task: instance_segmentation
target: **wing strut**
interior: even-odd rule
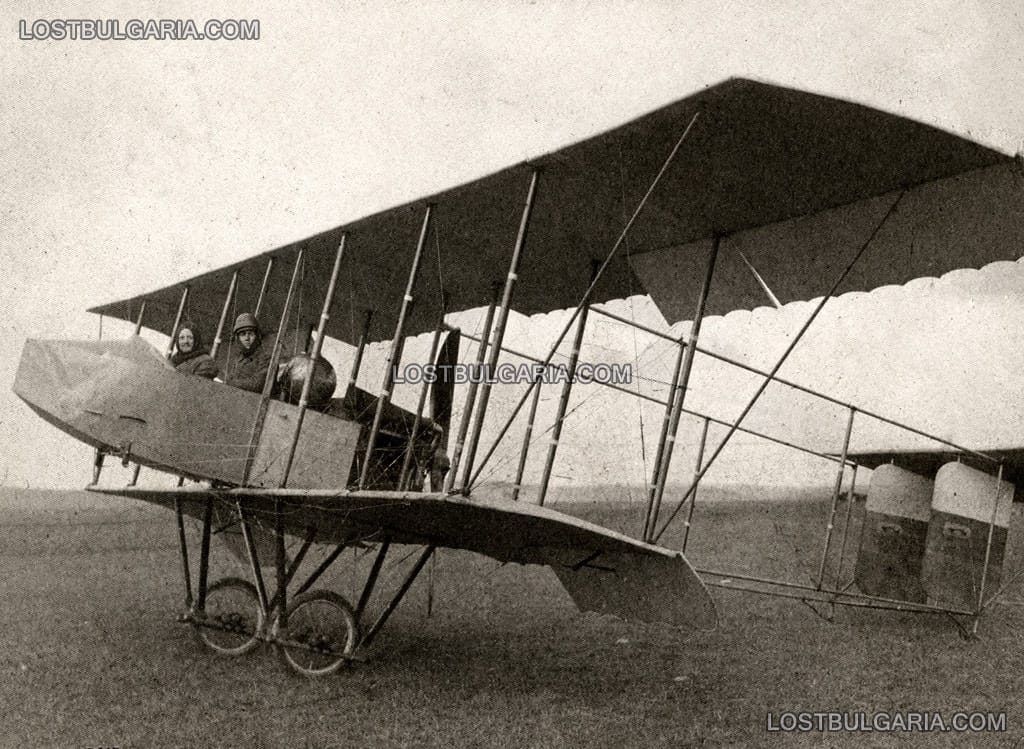
[[[543,506],[554,463],[562,428],[565,420],[567,407],[579,359],[579,355],[589,313],[590,303],[586,300],[581,306],[577,328],[570,355],[565,379],[563,383],[558,405],[556,418],[553,427],[547,456],[539,490],[537,504]],[[591,276],[592,283],[599,267],[598,261],[592,261]]]
[[[471,378],[469,385],[451,460],[449,471],[445,479],[444,488],[445,493],[451,493],[460,463],[471,420],[478,387],[479,376]],[[482,371],[495,311],[497,306],[502,285],[496,281],[492,286],[492,298],[487,310],[480,336],[475,365],[475,369],[478,374]]]
[[[394,336],[385,367],[384,377],[373,422],[368,438],[358,485],[360,489],[365,488],[368,480],[372,456],[381,425],[385,408],[390,401],[391,391],[394,385],[395,373],[401,358],[406,324],[414,298],[414,292],[432,216],[432,206],[428,204],[425,210],[420,234],[395,330]]]
[[[599,280],[620,248],[656,188],[672,163],[676,155],[697,121],[699,113],[693,116],[670,152],[639,203],[597,271],[594,278],[548,353],[543,363],[545,368],[549,365],[561,343],[581,312],[582,305],[590,299]],[[464,482],[463,493],[468,495],[471,486],[479,477],[485,465],[493,455],[502,439],[524,405],[532,389],[532,384],[523,395],[507,419],[497,438],[492,444],[470,481]],[[496,338],[496,349],[492,354],[495,359],[500,348],[500,338]],[[468,475],[471,466],[466,466]]]
[[[364,317],[363,324],[354,356],[348,383],[344,395],[354,391],[358,377],[366,345],[369,335],[369,330],[374,312],[371,308],[364,311]]]
[[[671,421],[672,408],[677,390],[673,387],[669,392],[665,405],[659,439],[654,458],[652,474],[655,482],[658,477]],[[687,342],[681,339],[670,339],[678,348],[670,383],[676,383],[679,379],[686,351],[690,347]],[[641,538],[648,539],[652,531],[652,515],[655,487],[653,483],[649,488],[649,495]]]
[[[178,306],[165,356],[169,357],[172,355],[177,344],[177,337],[178,329],[182,321],[185,308],[188,301],[190,288],[187,284],[183,290],[181,298]]]
[[[257,301],[252,314],[259,320],[259,317],[269,284],[269,282],[275,263],[275,257],[271,256],[268,260]],[[281,329],[284,329],[282,325]]]
[[[694,469],[692,483],[696,481],[696,478],[702,467],[704,453],[706,445],[710,421],[708,417],[702,417],[702,427]],[[697,495],[695,489],[693,498],[688,509],[688,514],[684,526],[684,533],[682,542],[681,551],[685,554],[688,539],[690,532]],[[845,535],[844,537],[844,547],[845,545]]]
[[[896,198],[852,259],[847,265],[818,304],[757,390],[696,477],[688,490],[679,501],[666,522],[651,540],[655,543],[665,531],[683,505],[692,495],[696,487],[713,464],[758,400],[819,314],[827,302],[831,298],[870,245],[877,234],[888,219],[896,210],[906,192],[904,189]]]
[[[651,518],[645,540],[651,542],[650,532],[656,527],[658,516],[668,477],[668,473],[689,380],[691,375],[693,362],[713,277],[721,240],[720,236],[715,236],[710,252],[706,271],[694,317],[688,337],[681,369],[671,397],[672,406],[666,441],[658,450],[661,460],[655,467],[655,478],[649,502],[649,514]]]
[[[771,290],[760,274],[741,251],[737,251],[742,261],[751,272],[756,280],[772,303],[777,309],[781,309],[782,305],[776,296]]]
[[[264,383],[261,399],[250,437],[249,448],[243,475],[243,485],[248,484],[250,474],[268,410],[283,344],[284,333],[288,325],[288,321],[300,271],[304,260],[304,249],[300,249],[297,256],[280,321]]]
[[[237,286],[239,273],[236,269],[232,275],[228,290],[218,323],[216,331],[210,352],[210,356],[215,359],[221,343],[225,324]],[[225,371],[224,379],[224,383],[227,384],[227,376]]]
[[[142,328],[146,307],[146,300],[142,300],[135,328],[134,335],[139,336]],[[136,486],[141,468],[141,465],[136,463],[130,480],[127,486]],[[96,472],[96,481],[93,483],[98,483],[99,476]]]
[[[542,389],[542,376],[539,372],[532,384],[534,390],[520,453],[515,481],[513,487],[512,500],[518,500],[521,489],[529,449],[531,442],[537,410]]]
[[[489,357],[472,435],[467,451],[464,475],[461,489],[463,494],[468,495],[472,483],[470,479],[477,450],[482,431],[491,389],[490,377],[496,371],[516,281],[517,281],[531,215],[535,200],[539,176],[539,168],[532,169],[530,183],[505,283]]]
[[[857,412],[855,408],[849,408],[849,415],[841,452],[839,465],[832,494],[829,518],[827,523],[824,543],[822,551],[816,586],[816,590],[821,590],[824,583],[825,569],[831,543],[838,500],[841,491],[851,436],[855,417]]]
[[[336,252],[335,262],[333,267],[324,301],[313,349],[310,358],[310,365],[306,370],[296,416],[296,421],[284,466],[280,487],[286,487],[306,412],[316,363],[320,358],[328,320],[335,293],[337,281],[341,265],[345,252],[347,233],[343,233]]]
[[[416,440],[426,403],[427,394],[430,387],[429,378],[424,377],[411,430],[404,454],[399,480],[399,490],[404,491],[408,489],[412,478],[411,473]],[[444,320],[446,307],[445,298],[446,292],[442,292],[441,310],[437,326],[432,337],[430,350],[427,359],[428,363],[435,363],[441,336],[444,330],[445,324]]]

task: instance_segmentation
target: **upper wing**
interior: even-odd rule
[[[941,466],[950,462],[957,461],[990,473],[995,473],[997,464],[992,461],[1001,461],[1003,465],[1003,479],[1017,485],[1024,485],[1024,447],[1009,447],[990,449],[980,449],[977,451],[993,459],[989,461],[945,447],[937,447],[930,449],[877,449],[869,451],[852,451],[847,454],[850,459],[863,466],[873,468],[890,463],[918,474],[933,477]]]
[[[396,543],[426,544],[478,552],[504,562],[550,565],[579,607],[626,618],[712,629],[717,621],[714,603],[703,583],[681,553],[635,540],[597,525],[555,511],[527,503],[410,492],[353,492],[239,489],[216,491],[203,487],[169,490],[130,487],[90,489],[104,493],[139,499],[171,508],[179,501],[185,513],[201,518],[207,501],[224,504],[231,509],[239,499],[255,518],[264,518],[270,527],[275,500],[283,501],[286,532],[305,537],[309,528],[316,528],[316,541],[323,543],[389,539]]]
[[[444,192],[374,214],[224,268],[146,294],[96,307],[89,311],[132,320],[144,300],[147,304],[144,325],[169,334],[184,284],[191,288],[190,316],[210,330],[215,326],[233,271],[239,270],[238,311],[249,308],[257,297],[268,257],[277,258],[264,316],[278,320],[298,248],[306,248],[306,279],[327,279],[341,235],[347,232],[346,259],[328,335],[355,343],[364,309],[374,309],[372,340],[391,338],[426,204],[434,205],[430,271],[422,273],[418,296],[424,300],[440,299],[439,282],[449,295],[447,309],[453,312],[488,304],[492,282],[503,281],[533,166],[542,170],[513,308],[527,315],[576,305],[587,283],[592,259],[604,259],[694,115],[700,116],[629,235],[629,252],[638,256],[636,271],[672,322],[688,313],[674,304],[698,284],[703,273],[686,274],[691,264],[702,265],[700,247],[689,244],[714,235],[727,235],[828,210],[916,185],[1011,161],[1005,155],[933,127],[845,101],[743,79],[732,78],[602,134]],[[783,302],[821,295],[824,281],[814,271],[834,267],[835,255],[784,242],[771,258],[748,250],[748,255],[774,289],[780,280],[775,271],[788,270]],[[960,244],[928,254],[925,264],[899,264],[881,255],[869,275],[851,279],[852,289],[905,281],[908,273],[936,273],[1007,257],[1008,245],[976,242],[977,249],[964,256]],[[640,286],[622,252],[601,277],[594,302],[636,294]],[[741,283],[731,292],[720,282],[707,310],[710,315],[759,303],[761,293]],[[299,324],[313,321],[320,312],[326,283],[305,284]],[[417,303],[406,331],[412,335],[435,327],[439,305]],[[672,248],[673,273],[665,272],[663,249]],[[665,278],[672,281],[667,293],[660,284]]]

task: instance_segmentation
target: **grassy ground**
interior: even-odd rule
[[[291,675],[268,650],[233,659],[215,657],[197,645],[189,627],[174,622],[183,598],[173,516],[155,508],[85,504],[76,493],[49,497],[46,512],[26,504],[5,512],[0,532],[0,589],[6,646],[0,654],[0,746],[64,747],[291,746],[597,747],[778,746],[1013,746],[1024,733],[1024,608],[1000,605],[982,623],[980,640],[966,642],[952,623],[940,617],[840,609],[831,624],[798,602],[716,590],[721,622],[714,633],[693,633],[578,614],[549,570],[508,566],[458,551],[440,553],[433,571],[433,614],[426,617],[428,577],[424,574],[374,645],[369,661],[331,678],[311,682]],[[702,505],[688,553],[698,566],[730,567],[802,579],[815,575],[825,508],[821,502],[766,502],[753,506],[725,500]],[[766,732],[767,715],[797,710],[902,711],[1007,711],[1008,732],[1001,734],[774,734]],[[635,531],[635,508],[576,504],[572,512]],[[348,596],[369,563],[346,552],[326,583]],[[383,583],[393,586],[412,561],[395,552]],[[240,571],[221,552],[213,575]]]

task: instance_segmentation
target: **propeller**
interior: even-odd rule
[[[450,328],[436,358],[436,376],[430,387],[430,416],[433,422],[442,428],[441,434],[434,455],[430,475],[431,491],[440,491],[444,477],[448,470],[450,463],[447,453],[455,385],[455,366],[458,362],[461,334],[459,328]]]

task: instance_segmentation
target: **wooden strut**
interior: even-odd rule
[[[673,339],[678,347],[677,354],[670,381],[670,390],[665,405],[660,433],[653,464],[652,475],[654,479],[650,488],[641,538],[648,539],[652,531],[652,513],[654,505],[655,489],[655,483],[660,473],[660,468],[671,422],[671,417],[679,390],[673,385],[679,380],[685,353],[689,347],[686,342],[681,339]]]
[[[134,335],[138,336],[141,332],[142,326],[147,304],[146,300],[142,300],[134,331]]]
[[[316,535],[317,529],[310,526],[304,539],[303,544],[288,568],[286,572],[283,587],[278,580],[278,589],[270,599],[268,606],[269,610],[273,610],[277,604],[281,590],[286,590],[300,567],[302,562],[312,545]]]
[[[349,391],[354,391],[357,381],[366,345],[369,335],[369,330],[374,312],[371,308],[364,311],[364,319],[354,356],[346,389],[343,395],[347,395]]]
[[[844,590],[824,588],[819,591],[814,585],[789,581],[703,568],[694,568],[704,579],[706,584],[716,585],[725,589],[741,590],[776,595],[772,592],[738,587],[729,582],[743,581],[803,591],[809,593],[831,596],[834,600],[816,598],[814,600],[822,602],[833,602],[839,605],[851,605],[847,602],[838,600],[838,598],[846,598],[877,603],[893,604],[904,607],[904,610],[917,610],[933,613],[943,613],[970,616],[972,612],[938,605],[913,602],[892,598],[855,593],[849,593]],[[707,578],[711,576],[724,579],[721,583]]]
[[[832,285],[809,316],[754,394],[717,446],[692,486],[677,503],[669,518],[653,538],[655,542],[665,531],[683,505],[690,497],[694,488],[714,463],[770,383],[774,381],[778,372],[829,300],[835,293],[873,241],[890,216],[894,213],[905,194],[905,189],[893,202],[851,260],[840,273]]]
[[[268,601],[267,610],[271,610],[272,605],[276,606],[278,613],[278,626],[284,630],[288,624],[287,587],[288,583],[287,574],[287,557],[283,510],[283,500],[279,497],[275,497],[274,502],[275,531],[276,547],[275,562],[276,584],[277,588],[272,603]]]
[[[845,519],[842,539],[840,549],[839,560],[833,584],[836,588],[840,587],[844,562],[847,546],[849,530],[852,518],[852,512],[854,501],[858,466],[854,463],[852,470],[851,481],[848,488],[847,497],[847,510]]]
[[[187,539],[185,529],[181,498],[175,498],[175,508],[177,524],[180,557],[182,564],[185,592],[185,604],[187,610],[191,610],[194,601],[193,596]]]
[[[657,523],[660,507],[667,483],[670,465],[681,416],[695,356],[695,348],[698,342],[720,246],[721,238],[716,235],[713,240],[708,262],[691,328],[688,336],[681,368],[674,386],[672,411],[664,442],[659,444],[658,454],[660,458],[655,476],[654,485],[650,502],[648,534],[644,539],[649,542],[653,540],[651,534]]]
[[[355,617],[358,622],[368,603],[375,587],[386,556],[390,547],[390,540],[385,539],[380,545],[355,610]]]
[[[319,322],[316,339],[310,357],[310,363],[304,378],[296,417],[296,421],[286,457],[280,486],[285,489],[290,474],[308,403],[315,367],[320,358],[327,325],[330,318],[330,311],[333,301],[342,260],[344,256],[347,234],[342,234],[337,250],[334,264],[329,281]]]
[[[981,616],[985,606],[984,598],[985,590],[991,558],[991,550],[998,510],[1000,495],[1002,487],[1003,466],[1001,462],[997,472],[994,502],[988,530],[982,575],[979,586],[977,607],[972,623],[972,633],[976,636]]]
[[[839,495],[841,491],[849,445],[856,413],[856,409],[850,408],[849,415],[841,452],[840,461],[832,493],[829,517],[826,527],[825,539],[819,566],[816,589],[821,590],[824,580],[825,568],[830,547]]]
[[[533,383],[534,391],[528,416],[519,458],[518,466],[512,494],[512,500],[517,501],[521,492],[523,478],[533,431],[542,388],[542,378],[539,374]]]
[[[166,358],[171,356],[177,344],[176,336],[183,317],[184,312],[190,292],[190,288],[186,285],[183,290],[182,296],[179,303],[174,320],[167,349],[165,354]]]
[[[405,595],[428,560],[437,548],[432,545],[428,545],[421,554],[392,599],[360,641],[358,647],[368,646],[373,640]]]
[[[558,347],[565,338],[580,312],[582,304],[590,299],[599,279],[618,252],[657,186],[673,161],[679,150],[699,118],[699,112],[693,116],[665,160],[602,263],[596,274],[594,280],[581,299],[575,311],[568,320],[542,363],[545,368],[551,361]],[[472,484],[478,479],[486,464],[494,454],[508,429],[529,397],[532,388],[528,388],[512,411],[499,433],[499,437],[494,441],[470,480],[462,489],[464,494],[468,494]]]
[[[710,422],[710,420],[705,416],[702,421],[702,427],[695,464],[695,468],[691,482],[695,481],[701,470]],[[684,527],[684,534],[682,542],[681,551],[685,553],[691,528],[693,515],[697,497],[697,490],[695,489],[688,511],[687,517]]]
[[[260,566],[258,554],[240,498],[236,502],[236,507],[245,544],[251,573],[255,582],[261,609],[265,616],[269,611],[269,602],[265,584]]]
[[[468,431],[472,420],[472,416],[479,384],[479,377],[472,377],[469,384],[451,459],[449,470],[445,478],[443,490],[446,494],[452,491],[463,453]],[[492,285],[492,298],[486,313],[478,345],[475,367],[477,373],[482,372],[492,325],[502,286],[497,282]]]
[[[406,287],[384,373],[383,380],[371,429],[368,438],[358,485],[360,489],[365,488],[368,482],[373,453],[383,419],[384,411],[390,400],[396,372],[399,365],[403,348],[406,324],[410,311],[427,236],[430,229],[433,206],[428,204],[425,210],[420,233]]]
[[[182,296],[179,304],[171,331],[167,348],[165,353],[165,357],[169,361],[177,344],[177,339],[185,308],[189,297],[190,289],[187,284],[183,290]],[[131,485],[135,485],[138,475],[139,469],[137,464]],[[179,486],[183,485],[183,477],[179,476]],[[193,344],[198,346],[198,340]],[[194,335],[196,331],[192,331]]]
[[[195,602],[195,611],[201,612],[205,611],[205,605],[208,586],[210,547],[213,508],[212,505],[213,499],[207,495],[204,511],[203,523],[201,539],[197,596]]]
[[[537,504],[543,506],[554,465],[555,459],[576,372],[590,306],[589,297],[582,303],[577,324],[577,328],[568,362],[566,377],[563,382],[545,464],[539,488]],[[596,277],[600,262],[592,261],[590,284],[592,285]],[[537,386],[539,391],[539,382]]]
[[[705,579],[705,585],[728,590],[799,600],[804,602],[811,601],[851,607],[898,611],[908,613],[944,614],[952,616],[971,616],[971,612],[899,600],[828,590],[817,591],[814,587],[780,581],[765,580],[713,571],[698,569],[695,571],[702,576],[713,575],[727,579],[722,581]],[[749,580],[755,583],[794,588],[802,592],[789,592],[759,588],[735,584],[725,580]]]
[[[96,447],[94,454],[93,468],[91,486],[96,486],[99,482],[103,466],[106,453],[102,447]],[[102,341],[103,337],[103,317],[102,313],[99,317],[98,341]]]
[[[264,302],[270,279],[273,267],[274,267],[276,258],[271,255],[268,260],[257,301],[252,314],[258,319]],[[300,256],[301,258],[301,249]]]
[[[347,542],[343,542],[338,544],[335,548],[307,578],[299,587],[296,591],[295,595],[300,595],[306,591],[320,578],[347,547]]]
[[[304,248],[299,250],[297,256],[274,344],[265,379],[260,401],[250,436],[249,445],[243,475],[242,485],[247,486],[249,481],[251,469],[255,458],[256,448],[260,440],[270,401],[283,342],[283,334],[287,328],[291,305],[295,292],[299,275],[304,259]]]
[[[471,485],[471,479],[476,453],[481,436],[492,385],[491,378],[496,370],[501,350],[516,281],[517,281],[530,220],[535,202],[540,171],[536,167],[531,170],[530,182],[504,286],[502,297],[492,338],[487,366],[484,372],[484,381],[479,393],[479,401],[472,434],[467,445],[465,457],[464,475],[461,488],[462,493],[468,495]]]
[[[141,304],[134,331],[134,336],[140,336],[146,308],[146,300],[143,300]],[[133,468],[132,475],[128,483],[129,488],[137,485],[138,478],[140,473],[141,465],[136,463]],[[98,480],[99,476],[96,472],[96,479]],[[186,293],[187,295],[187,286]]]
[[[209,355],[215,359],[222,341],[223,332],[232,301],[236,291],[239,274],[238,271],[234,271],[232,275],[228,290],[218,323],[218,324]],[[224,384],[227,384],[227,378],[225,372]]]
[[[429,379],[424,376],[410,435],[404,454],[399,483],[399,491],[407,491],[412,478],[411,471],[415,448],[415,443],[418,436],[420,423],[422,418],[430,385]],[[428,356],[428,364],[433,365],[438,351],[441,335],[445,327],[444,317],[447,306],[447,300],[442,298],[441,312],[437,326],[432,337],[431,347]]]

